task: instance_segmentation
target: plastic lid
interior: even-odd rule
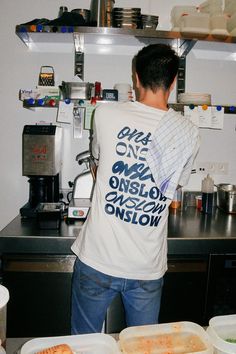
[[[1,285],[0,286],[0,309],[4,307],[7,303],[9,300],[9,292],[7,288]]]

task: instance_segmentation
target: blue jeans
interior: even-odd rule
[[[144,280],[133,280],[120,278],[107,275],[96,270],[84,264],[77,258],[74,266],[74,270],[72,282],[72,295],[71,334],[77,334],[96,333],[101,332],[106,313],[109,306],[118,293],[121,295],[125,311],[126,322],[127,326],[132,326],[152,324],[158,323],[158,319],[159,313],[163,279],[143,281]]]

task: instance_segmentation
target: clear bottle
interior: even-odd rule
[[[206,176],[202,181],[202,212],[206,214],[212,214],[213,210],[214,189],[214,182],[212,178],[211,178],[209,174],[207,174],[207,178]]]
[[[175,193],[172,201],[170,205],[170,208],[173,209],[179,209],[181,208],[182,196],[182,188],[178,188],[180,189],[177,189]]]

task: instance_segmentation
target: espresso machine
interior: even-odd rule
[[[59,178],[61,162],[62,129],[62,128],[55,125],[25,125],[23,130],[22,139],[22,175],[28,177],[29,189],[29,200],[20,210],[21,217],[37,217],[37,208],[40,203],[54,203],[58,202],[60,197],[59,186]]]

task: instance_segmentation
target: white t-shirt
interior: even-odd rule
[[[96,110],[94,118],[94,135],[92,147],[93,156],[99,159],[97,175],[90,212],[76,240],[72,246],[72,251],[78,256],[81,261],[99,271],[112,276],[130,279],[149,280],[158,279],[163,276],[167,269],[167,230],[168,208],[171,201],[162,195],[156,186],[145,158],[153,133],[162,117],[167,112],[150,107],[138,102],[128,102],[126,103],[102,104]]]

